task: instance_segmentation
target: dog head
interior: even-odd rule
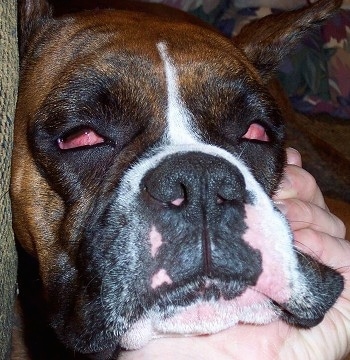
[[[142,346],[153,337],[168,334],[195,334],[212,333],[241,322],[264,323],[280,318],[295,326],[308,327],[318,324],[342,291],[343,283],[340,275],[308,256],[296,252],[288,223],[270,199],[282,176],[284,164],[284,136],[282,115],[267,86],[279,62],[306,32],[328,17],[339,5],[339,1],[322,0],[308,8],[266,18],[249,25],[232,41],[193,20],[186,22],[168,14],[156,16],[149,13],[111,10],[101,10],[53,18],[46,2],[26,0],[21,6],[23,35],[20,90],[16,119],[12,191],[16,235],[22,246],[38,260],[45,297],[50,311],[50,323],[65,346],[83,353],[114,352],[117,347],[134,348]]]

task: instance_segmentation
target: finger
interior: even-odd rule
[[[325,209],[314,204],[296,199],[286,199],[286,200],[275,202],[276,206],[281,210],[288,220],[293,231],[308,228],[312,229],[316,231],[323,232],[336,237],[345,238],[346,229],[344,223],[336,216]]]
[[[337,269],[342,273],[348,273],[350,278],[350,242],[346,240],[331,236],[328,234],[315,231],[311,229],[305,229],[294,232],[296,248],[302,252],[310,255],[317,259],[321,262],[335,269]]]
[[[295,165],[301,167],[302,167],[302,161],[300,153],[295,149],[290,147],[286,149],[287,160],[287,164],[291,165]]]
[[[279,200],[295,198],[303,201],[313,203],[318,206],[325,209],[327,208],[325,203],[324,198],[317,184],[315,179],[312,175],[302,168],[298,166],[294,165],[286,165],[285,172],[283,178],[278,190],[275,195],[273,199]]]

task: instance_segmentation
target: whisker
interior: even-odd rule
[[[248,145],[249,144],[245,143],[240,154],[238,155],[238,159],[240,159],[243,155],[248,146]]]

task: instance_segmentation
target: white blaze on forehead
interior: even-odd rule
[[[166,43],[158,43],[157,46],[159,53],[164,65],[164,69],[167,89],[167,109],[166,113],[167,129],[166,137],[170,143],[175,145],[182,144],[193,144],[198,142],[197,140],[198,136],[195,134],[192,123],[192,117],[189,111],[185,106],[181,99],[179,88],[178,76],[176,68],[167,51]]]

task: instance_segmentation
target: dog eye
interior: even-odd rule
[[[244,139],[261,141],[262,142],[269,142],[270,140],[269,136],[267,135],[266,130],[262,125],[256,123],[252,123],[249,127],[247,131],[243,136],[242,138]]]
[[[66,136],[60,137],[57,141],[58,145],[61,150],[66,150],[84,147],[90,147],[95,145],[104,143],[105,139],[90,128],[83,128],[75,131]]]

